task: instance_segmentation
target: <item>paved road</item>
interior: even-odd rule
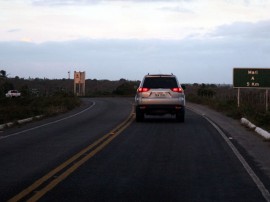
[[[126,119],[131,111],[131,105],[129,100],[119,99],[98,99],[89,102],[95,104],[85,112],[75,117],[17,135],[0,139],[0,200],[4,201],[14,196],[71,157],[106,134],[111,135],[93,147],[82,156],[92,156],[73,172],[62,171],[68,175],[41,197],[40,201],[257,201],[266,201],[264,197],[242,164],[216,129],[203,117],[187,109],[186,123],[177,123],[170,116],[161,118],[150,117],[143,123],[133,122],[121,132],[110,132],[113,128]],[[61,178],[61,174],[56,174],[54,178]],[[73,164],[65,169],[73,168]],[[1,133],[2,136],[11,134]],[[98,146],[107,143],[104,147]],[[73,161],[74,166],[78,162]],[[110,136],[115,139],[109,140]]]
[[[40,122],[29,124],[23,127],[11,129],[0,133],[0,201],[5,201],[25,188],[67,159],[84,148],[109,131],[124,120],[131,112],[131,101],[123,99],[96,99],[94,100],[84,100],[84,105],[81,109],[62,116],[44,120]]]

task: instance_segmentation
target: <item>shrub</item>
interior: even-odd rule
[[[58,94],[58,95],[47,97],[25,97],[13,99],[9,98],[0,98],[0,124],[26,118],[35,116],[40,115],[44,115],[49,116],[65,112],[74,108],[80,105],[80,99],[74,96],[69,96],[66,94]]]
[[[240,98],[240,107],[237,106],[237,90],[231,87],[226,85],[217,87],[209,85],[200,85],[196,84],[198,85],[189,86],[185,92],[186,92],[187,101],[194,102],[200,104],[208,105],[208,106],[229,116],[233,118],[239,119],[243,117],[248,119],[258,126],[270,129],[270,111],[265,112],[265,91],[256,89],[241,89]]]

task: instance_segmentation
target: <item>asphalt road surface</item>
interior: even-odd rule
[[[146,122],[136,123],[130,115],[132,111],[132,100],[115,98],[113,99],[85,99],[85,108],[64,115],[26,125],[20,128],[9,129],[0,133],[0,201],[24,201],[28,200],[51,201],[198,201],[268,201],[267,197],[260,186],[260,181],[256,183],[222,136],[205,118],[187,109],[185,123],[178,123],[171,116],[161,117],[147,117]]]

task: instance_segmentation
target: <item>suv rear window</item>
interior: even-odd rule
[[[145,88],[177,88],[178,86],[176,79],[173,77],[146,77],[144,81],[143,86]]]

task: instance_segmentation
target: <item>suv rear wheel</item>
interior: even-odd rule
[[[177,113],[176,114],[176,120],[179,122],[185,122],[185,112],[184,111],[184,110]]]
[[[144,114],[141,110],[137,109],[136,110],[136,121],[138,122],[142,122],[144,119]]]

